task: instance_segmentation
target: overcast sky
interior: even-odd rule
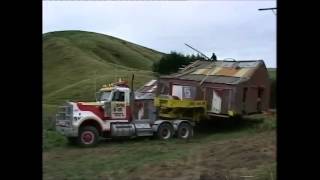
[[[173,2],[165,1],[121,1],[121,2],[109,1],[43,1],[43,33],[54,31],[67,30],[80,30],[96,32],[116,37],[163,52],[177,51],[186,54],[197,53],[183,44],[186,43],[194,47],[210,57],[214,51],[219,59],[232,58],[239,60],[250,60],[263,59],[268,67],[276,67],[276,17],[272,11],[258,11],[259,8],[263,8],[276,7],[276,1],[272,0],[242,1],[238,0],[220,1],[177,1]]]

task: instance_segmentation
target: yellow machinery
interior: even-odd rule
[[[155,108],[156,106],[159,110],[158,115],[163,118],[174,119],[190,119],[194,121],[199,121],[201,116],[205,116],[206,114],[207,109],[207,105],[206,101],[200,100],[185,100],[187,99],[182,100],[178,99],[174,99],[170,97],[155,97],[154,102]]]

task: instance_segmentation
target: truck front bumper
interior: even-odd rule
[[[56,126],[56,131],[65,136],[70,137],[77,137],[78,135],[78,130],[75,128],[70,127]]]

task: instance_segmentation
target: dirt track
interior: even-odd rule
[[[196,153],[186,158],[172,162],[168,162],[162,163],[158,166],[145,166],[138,171],[133,170],[127,177],[133,180],[147,180],[151,179],[156,180],[165,179],[184,180],[188,179],[193,180],[218,180],[222,179],[235,180],[245,179],[245,176],[252,176],[246,179],[256,179],[254,175],[256,169],[275,162],[276,156],[276,149],[275,132],[263,132],[265,133],[256,134],[251,137],[240,138],[232,140],[226,140],[215,142],[211,142],[200,147]]]

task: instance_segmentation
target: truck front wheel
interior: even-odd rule
[[[95,127],[91,126],[85,126],[81,128],[80,129],[80,130],[78,138],[78,144],[84,147],[92,147],[98,144],[99,136],[98,130]]]
[[[188,139],[192,137],[193,135],[193,128],[190,124],[186,123],[181,123],[178,128],[177,135],[178,138],[183,139]]]
[[[164,140],[170,139],[173,135],[174,131],[172,126],[170,124],[166,123],[162,124],[161,124],[158,129],[157,134],[158,138]]]

